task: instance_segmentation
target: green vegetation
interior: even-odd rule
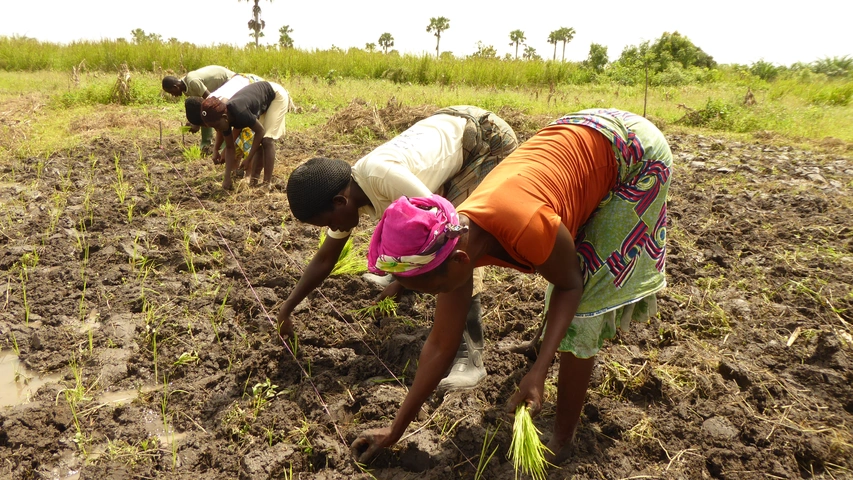
[[[367,271],[367,263],[366,258],[367,244],[362,244],[355,248],[353,242],[353,236],[350,235],[330,275],[355,275]],[[321,234],[318,247],[322,246],[326,238],[325,229]]]
[[[544,480],[546,476],[546,469],[549,464],[545,459],[545,453],[549,450],[542,443],[539,437],[540,432],[536,428],[526,405],[522,404],[517,407],[513,427],[512,439],[509,452],[509,456],[515,468],[517,478],[520,469],[523,474],[528,475],[535,480]]]
[[[381,317],[397,317],[397,307],[398,305],[393,297],[386,297],[376,303],[364,308],[351,311],[350,313],[359,318],[368,318],[366,317],[376,318],[378,314]]]
[[[284,84],[303,113],[288,116],[288,131],[300,131],[324,125],[333,114],[357,98],[382,107],[393,96],[401,104],[473,104],[500,112],[509,110],[523,114],[533,124],[522,126],[533,131],[549,118],[555,118],[567,112],[587,108],[611,107],[644,113],[665,129],[677,126],[741,134],[773,132],[796,142],[832,137],[853,142],[853,58],[830,58],[783,67],[762,60],[751,65],[718,65],[684,36],[673,33],[640,45],[627,47],[616,60],[608,61],[606,47],[591,45],[588,59],[580,63],[541,59],[533,52],[523,52],[523,60],[493,58],[487,45],[466,58],[404,55],[381,52],[394,44],[391,35],[380,37],[379,49],[305,51],[297,49],[238,48],[224,45],[206,47],[154,40],[137,43],[107,40],[59,45],[21,37],[0,37],[0,102],[15,100],[20,110],[21,95],[32,95],[32,101],[47,106],[36,111],[35,121],[23,128],[0,127],[0,153],[10,152],[19,158],[38,157],[43,169],[49,155],[86,141],[102,129],[133,136],[174,135],[184,123],[182,102],[161,93],[161,76],[174,71],[179,74],[209,64],[223,64],[237,71],[256,73]],[[197,153],[188,141],[186,155],[194,159]],[[520,41],[525,32],[513,31],[510,38]],[[650,87],[645,93],[646,70]],[[364,136],[352,140],[364,143]]]

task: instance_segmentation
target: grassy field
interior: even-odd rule
[[[853,142],[853,105],[818,105],[812,99],[852,83],[827,79],[805,83],[788,79],[751,88],[757,104],[746,107],[743,101],[749,85],[725,82],[669,87],[650,87],[646,98],[643,86],[627,86],[610,83],[576,85],[500,87],[398,83],[387,80],[293,76],[286,78],[273,76],[266,78],[282,83],[302,110],[302,114],[288,116],[288,130],[301,131],[321,126],[338,110],[356,99],[382,107],[392,98],[405,105],[436,105],[471,104],[494,110],[510,109],[526,115],[553,117],[584,108],[612,107],[643,113],[664,127],[720,133],[745,138],[756,134],[783,137],[786,143],[836,146]],[[114,97],[118,73],[87,70],[80,74],[59,70],[27,72],[0,71],[0,118],[12,111],[31,112],[31,120],[23,124],[0,123],[0,153],[21,156],[39,156],[87,142],[98,128],[118,130],[129,135],[155,135],[173,133],[185,122],[182,103],[160,93],[160,75],[148,72],[131,72],[128,97],[123,105]]]

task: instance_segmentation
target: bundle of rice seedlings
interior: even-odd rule
[[[353,243],[353,238],[351,235],[345,244],[337,262],[330,275],[356,275],[367,271],[367,264],[366,257],[367,245],[362,245],[356,248]],[[322,246],[326,238],[325,230],[321,232],[319,246]]]
[[[545,452],[549,451],[539,438],[540,433],[534,425],[527,405],[521,403],[516,410],[509,456],[514,465],[517,479],[520,469],[523,474],[528,475],[535,480],[544,480],[546,476],[546,468],[550,465],[545,459]]]

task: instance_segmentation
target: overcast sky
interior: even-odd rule
[[[477,51],[477,41],[496,47],[498,54],[515,53],[508,36],[512,30],[521,30],[540,56],[551,58],[554,47],[546,42],[549,33],[561,27],[575,28],[576,35],[566,48],[567,60],[585,60],[592,42],[606,46],[611,60],[617,59],[624,47],[659,38],[663,32],[678,31],[720,63],[750,64],[761,59],[782,65],[853,54],[853,0],[818,0],[794,3],[750,0],[701,2],[686,0],[648,0],[595,2],[526,0],[521,2],[499,1],[429,0],[422,2],[379,0],[274,1],[261,0],[262,16],[266,23],[264,44],[277,43],[281,26],[289,24],[296,47],[307,50],[357,47],[376,42],[382,33],[390,32],[400,53],[435,53],[436,38],[425,30],[432,16],[449,18],[451,27],[441,35],[440,49],[462,57]],[[0,20],[0,36],[23,35],[40,40],[64,43],[76,40],[128,38],[134,28],[201,45],[224,43],[244,46],[250,39],[247,23],[251,17],[252,3],[245,0],[44,0],[31,3],[6,0]],[[562,55],[559,43],[557,57]]]

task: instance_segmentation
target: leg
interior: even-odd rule
[[[269,184],[271,182],[275,159],[274,139],[268,137],[263,139],[262,146],[263,144],[263,168],[264,170],[263,183]]]
[[[570,445],[577,427],[595,362],[595,357],[580,359],[567,351],[560,354],[560,365],[558,381],[558,396],[557,400],[554,435],[547,446],[553,454],[547,461],[557,464],[566,459]]]
[[[484,335],[481,312],[480,294],[472,296],[471,304],[466,321],[466,325],[462,341],[449,374],[438,384],[437,391],[442,392],[471,388],[475,387],[487,374],[483,362]]]
[[[236,166],[235,151],[232,143],[230,148],[226,145],[225,154],[225,171],[222,185],[223,189],[228,190],[232,190],[232,180],[231,175]]]

